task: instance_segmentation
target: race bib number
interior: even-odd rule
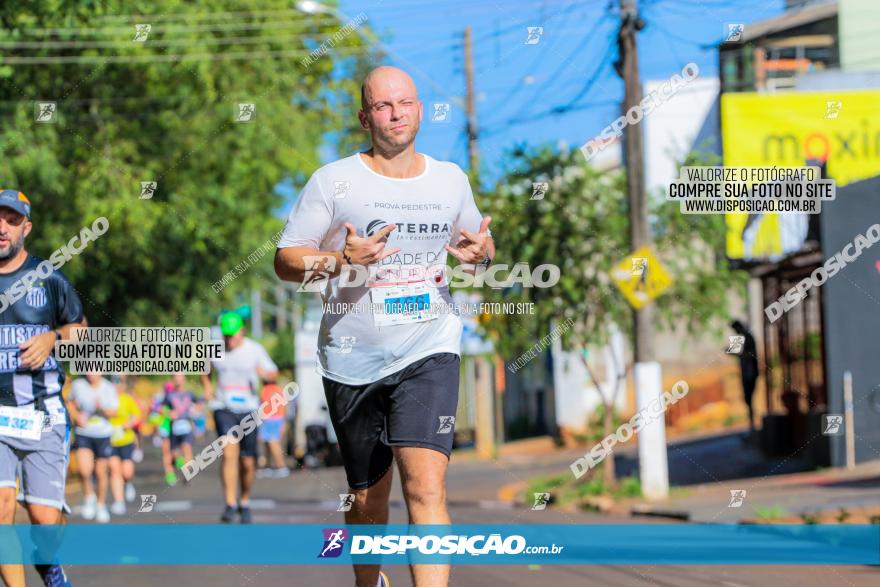
[[[36,410],[6,406],[0,406],[0,436],[34,440],[40,439],[45,417],[44,412]]]
[[[421,322],[436,319],[437,315],[431,309],[436,300],[437,291],[423,282],[409,284],[384,287],[374,287],[370,289],[371,300],[374,305],[374,322],[376,326],[383,326]]]
[[[175,436],[179,436],[188,435],[192,430],[192,423],[188,420],[177,420],[172,423],[172,432]]]
[[[248,406],[250,402],[251,394],[247,392],[237,391],[227,391],[225,394],[225,399],[227,407],[235,409],[236,408],[244,408]]]

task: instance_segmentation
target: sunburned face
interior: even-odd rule
[[[363,108],[358,114],[364,128],[370,131],[374,145],[399,152],[413,143],[418,132],[422,115],[422,106],[418,99],[417,92],[412,80],[403,72],[394,68],[379,68],[370,74],[364,84],[364,101]]]

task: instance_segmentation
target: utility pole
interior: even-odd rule
[[[478,162],[477,137],[477,121],[475,101],[472,38],[472,30],[469,25],[464,32],[464,69],[466,81],[466,103],[467,125],[466,130],[468,137],[469,166],[473,178],[477,180],[479,173]]]
[[[464,356],[465,366],[465,375],[468,379],[468,383],[465,387],[466,393],[472,389],[474,393],[475,417],[475,447],[478,459],[487,460],[495,458],[495,411],[493,404],[492,382],[490,377],[491,369],[489,362],[482,356]],[[474,78],[472,29],[469,25],[464,31],[464,69],[466,85],[466,96],[465,105],[467,117],[466,131],[468,139],[469,170],[472,179],[479,188],[479,164],[477,138],[477,121]]]
[[[628,194],[631,247],[632,251],[650,243],[648,216],[648,208],[644,185],[644,167],[641,124],[628,123],[625,129],[625,158]],[[618,41],[620,52],[620,73],[625,85],[623,108],[624,115],[634,106],[638,107],[642,98],[639,78],[636,34],[644,25],[637,13],[636,0],[620,0],[621,22]],[[645,362],[654,360],[653,334],[653,304],[647,304],[640,310],[634,310],[634,322],[635,358],[636,362]]]
[[[624,136],[630,227],[631,250],[650,244],[647,201],[644,184],[644,166],[641,123],[642,113],[632,117],[627,116],[632,108],[638,109],[642,98],[639,76],[636,33],[646,25],[638,15],[637,0],[620,0],[621,21],[618,39],[620,61],[616,64],[618,73],[623,79],[625,87],[622,113],[628,118]],[[649,303],[634,312],[634,380],[638,410],[644,410],[662,396],[662,373],[660,364],[655,361],[653,318],[653,305]],[[644,497],[650,500],[665,499],[669,492],[669,481],[664,417],[652,421],[640,430],[638,442],[641,484]],[[643,268],[647,273],[644,277],[649,279],[651,267]]]

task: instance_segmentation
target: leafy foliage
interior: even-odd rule
[[[6,3],[0,7],[0,26],[5,41],[72,41],[75,47],[15,48],[5,57],[95,57],[95,63],[13,64],[0,67],[0,180],[3,188],[21,189],[32,200],[34,229],[27,244],[30,251],[45,257],[102,215],[110,220],[109,231],[63,268],[81,294],[89,321],[94,325],[199,324],[233,299],[235,293],[261,281],[273,260],[268,253],[217,294],[211,287],[280,229],[283,221],[273,213],[283,204],[275,186],[284,181],[298,185],[319,165],[319,149],[328,133],[345,143],[360,89],[338,72],[364,68],[369,57],[337,61],[332,51],[309,65],[299,63],[313,47],[339,30],[341,23],[331,16],[311,17],[292,10],[292,3],[278,0],[191,2],[172,1],[87,3],[50,0],[36,4]],[[57,122],[46,124],[34,121],[34,101],[57,102]],[[255,120],[245,123],[236,121],[239,103],[255,103]],[[132,42],[135,23],[153,23],[147,42]],[[143,181],[158,182],[153,199],[139,199]],[[363,47],[361,37],[352,32],[336,46]],[[210,16],[220,11],[249,13],[235,16]],[[230,25],[251,25],[249,30],[229,29]],[[299,49],[296,55],[278,53]],[[95,41],[113,45],[94,47]]]
[[[625,175],[621,171],[599,172],[588,165],[580,151],[556,150],[546,147],[535,149],[516,148],[507,157],[505,172],[493,191],[481,195],[481,209],[491,217],[498,263],[527,262],[532,269],[544,263],[557,264],[561,271],[560,283],[550,288],[522,288],[518,284],[499,290],[484,288],[483,293],[490,301],[535,302],[535,315],[498,316],[484,323],[503,356],[514,357],[549,333],[553,322],[559,325],[572,320],[572,328],[560,328],[564,348],[575,350],[607,342],[613,324],[631,335],[632,309],[610,280],[610,270],[630,253]],[[728,317],[728,309],[720,301],[726,299],[729,288],[744,285],[745,275],[730,268],[724,254],[725,230],[723,216],[681,215],[676,204],[655,196],[651,199],[653,248],[674,279],[674,285],[655,301],[659,326],[669,328],[683,323],[691,333],[722,324]],[[531,199],[534,182],[546,182],[550,186],[542,199]]]

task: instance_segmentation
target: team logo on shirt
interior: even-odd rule
[[[30,307],[39,308],[45,306],[47,303],[47,298],[46,289],[41,286],[35,286],[28,290],[26,296],[26,302]]]
[[[393,232],[398,239],[409,240],[421,240],[448,239],[451,233],[451,225],[447,222],[422,223],[414,222],[393,222],[397,226]],[[373,236],[390,224],[382,219],[375,219],[367,224],[365,232],[367,237]]]
[[[370,237],[377,233],[389,224],[383,220],[378,219],[372,221],[367,225],[366,232],[366,236]]]
[[[333,558],[338,557],[342,554],[344,547],[344,543],[348,536],[348,531],[343,528],[326,528],[322,530],[324,537],[322,550],[319,554],[318,558]]]

